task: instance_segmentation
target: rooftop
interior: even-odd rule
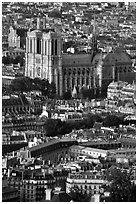
[[[3,187],[2,190],[2,194],[8,193],[8,194],[13,192],[17,192],[19,190],[17,188]]]
[[[63,63],[63,68],[64,66],[66,67],[75,66],[90,65],[92,64],[92,55],[90,54],[64,54],[62,55]]]
[[[66,138],[62,138],[64,139],[55,139],[50,141],[36,146],[29,148],[30,151],[33,151],[46,147],[57,144],[61,142],[74,142],[77,140]]]

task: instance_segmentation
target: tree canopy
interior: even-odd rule
[[[89,202],[90,200],[90,198],[91,196],[87,194],[85,190],[79,189],[79,187],[77,186],[75,186],[71,188],[70,195],[71,196],[73,201],[76,202]]]
[[[21,67],[22,66],[25,64],[24,57],[22,56],[17,56],[14,58],[11,56],[3,56],[2,59],[2,63],[6,65],[11,64],[16,64],[20,63]]]
[[[110,127],[114,126],[119,127],[119,125],[123,123],[123,122],[120,117],[119,117],[115,115],[109,115],[107,116],[106,116],[105,120],[103,122],[104,126],[109,127]]]
[[[60,130],[63,126],[62,121],[59,119],[46,119],[44,127],[45,132],[46,130],[46,135],[49,136],[56,136],[59,132],[60,134]]]
[[[10,86],[12,90],[12,91],[21,92],[29,92],[34,90],[41,91],[42,93],[42,95],[46,96],[53,97],[54,94],[55,96],[56,91],[56,87],[54,83],[49,83],[49,81],[45,79],[40,80],[42,79],[36,78],[32,79],[28,77],[21,77],[14,79],[11,84]]]
[[[51,11],[48,15],[49,17],[60,18],[61,18],[61,12],[59,10],[55,9]]]
[[[88,128],[92,128],[95,122],[96,121],[100,122],[102,121],[101,117],[100,117],[97,115],[93,115],[89,114],[87,118],[88,119],[84,119],[77,121],[72,120],[66,121],[62,121],[59,119],[47,119],[45,120],[45,124],[44,128],[46,132],[46,135],[49,136],[54,136],[66,134],[70,133],[72,130],[76,129],[76,130]]]
[[[107,180],[111,182],[111,185],[109,187],[110,197],[110,201],[113,202],[136,202],[136,185],[131,181],[132,177],[132,173],[130,170],[129,174],[127,171],[121,171],[121,169],[117,169],[111,168],[111,169],[107,171]]]

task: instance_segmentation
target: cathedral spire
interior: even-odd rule
[[[93,34],[95,37],[96,31],[96,25],[95,16],[95,12],[94,15],[94,19],[93,30]]]
[[[91,41],[92,42],[91,45],[92,61],[93,59],[93,58],[97,52],[98,49],[97,44],[96,31],[96,21],[95,14],[94,12],[94,16],[93,29],[93,35]]]

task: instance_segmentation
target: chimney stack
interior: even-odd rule
[[[45,199],[50,201],[51,199],[51,193],[52,189],[46,189],[45,191],[45,195],[46,195]]]
[[[10,177],[10,173],[11,173],[10,169],[8,169],[8,179]]]
[[[100,202],[100,194],[96,194],[98,193],[94,194],[94,202]]]

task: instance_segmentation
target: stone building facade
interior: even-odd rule
[[[14,27],[16,26],[11,25],[9,29],[8,40],[8,46],[11,48],[20,48],[24,49],[25,47],[27,33],[27,29],[19,28]]]
[[[25,76],[29,76],[31,78],[37,78],[48,79],[50,83],[53,82],[56,84],[57,92],[57,94],[62,95],[62,91],[63,85],[62,81],[63,81],[62,73],[62,69],[61,48],[61,37],[59,34],[51,32],[47,33],[40,30],[35,30],[28,33],[26,41],[26,59],[25,72]]]

